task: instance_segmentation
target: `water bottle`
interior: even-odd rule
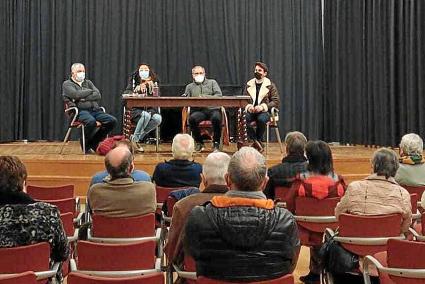
[[[153,87],[152,94],[154,97],[159,97],[159,89],[158,84],[159,83],[155,82]]]

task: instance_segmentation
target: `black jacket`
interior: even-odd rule
[[[186,224],[184,244],[185,252],[192,256],[196,263],[197,275],[222,280],[257,281],[277,278],[286,274],[292,273],[295,268],[298,257],[300,244],[296,222],[292,214],[284,208],[278,208],[268,209],[250,206],[216,207],[210,202],[203,206],[198,206],[193,209]]]
[[[84,80],[81,86],[73,81],[74,80],[70,79],[64,82],[62,87],[63,91],[63,98],[66,103],[71,107],[75,106],[79,109],[84,110],[97,110],[101,108],[99,104],[101,99],[101,95],[99,91],[90,80]]]

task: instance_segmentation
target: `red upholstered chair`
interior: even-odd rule
[[[56,200],[60,199],[73,198],[74,196],[74,185],[47,186],[42,186],[28,185],[26,189],[28,194],[34,199],[39,200]]]
[[[27,271],[22,273],[9,275],[0,275],[0,284],[36,284],[37,282],[35,273],[31,271]]]
[[[415,238],[415,240],[423,242],[425,242],[425,213],[422,213],[421,216],[421,221],[419,224],[415,224],[414,229],[409,232],[412,232]]]
[[[164,277],[162,273],[156,273],[147,275],[143,275],[134,277],[121,277],[117,278],[101,277],[87,275],[74,272],[68,275],[67,282],[69,284],[113,284],[117,283],[132,284],[164,284]]]
[[[56,206],[57,206],[61,214],[70,213],[74,214],[73,215],[73,222],[78,225],[80,224],[83,214],[83,212],[80,212],[79,200],[75,198],[71,197],[73,198],[69,198],[54,200],[39,200]]]
[[[185,279],[186,284],[192,284],[197,283],[196,268],[196,264],[194,260],[191,256],[187,255],[185,255],[184,260],[184,265],[183,269],[180,269],[177,265],[173,264],[172,264],[171,268],[172,269],[167,271],[167,278],[169,283],[172,283],[172,276],[173,272],[176,272],[179,277]]]
[[[334,214],[335,207],[340,200],[340,198],[328,198],[321,200],[315,198],[301,197],[297,197],[295,200],[295,218],[297,222],[299,230],[301,244],[307,246],[314,246],[322,244],[322,237],[327,227],[335,230],[338,226],[338,222]]]
[[[46,283],[47,280],[55,276],[59,267],[59,263],[56,263],[52,266],[50,266],[50,244],[45,242],[35,244],[10,248],[0,248],[0,274],[11,274],[20,273],[28,271],[33,271],[37,277],[38,283]]]
[[[228,146],[230,143],[229,137],[229,133],[228,120],[226,111],[224,107],[221,107],[222,121],[221,129],[222,129],[221,133],[220,150],[224,144]],[[182,110],[182,132],[184,133],[188,133],[189,124],[188,120],[190,115],[190,107],[184,107]],[[212,130],[212,124],[210,120],[204,120],[206,121],[202,121],[198,124],[201,132],[201,136],[203,133],[208,133],[208,137],[209,136],[211,140],[213,135],[209,134]]]
[[[425,243],[391,239],[387,243],[387,252],[378,253],[382,255],[366,256],[363,265],[363,270],[364,280],[366,284],[371,284],[369,274],[371,266],[376,267],[378,269],[380,276],[381,284],[387,283],[406,284],[425,284],[425,258],[423,257],[425,254]],[[383,258],[384,261],[379,261],[378,258]],[[388,275],[391,280],[388,282]]]
[[[152,240],[121,244],[112,244],[96,243],[84,241],[77,242],[78,254],[78,260],[71,259],[71,271],[74,271],[89,275],[115,277],[127,277],[160,272],[160,259],[155,256],[156,241]]]
[[[297,190],[291,187],[277,186],[274,188],[275,194],[275,200],[278,200],[279,202],[283,202],[285,206],[284,207],[291,212],[295,212],[295,199],[297,195]]]
[[[197,281],[195,282],[198,284],[232,284],[236,283],[240,284],[244,283],[261,284],[294,284],[294,278],[292,274],[288,274],[279,278],[261,281],[253,282],[231,282],[223,281],[212,279],[207,278],[202,276],[198,277]]]
[[[411,194],[417,194],[419,200],[421,198],[423,193],[425,190],[425,186],[414,186],[404,185],[400,185],[403,187]]]

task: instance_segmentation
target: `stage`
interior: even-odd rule
[[[28,183],[36,185],[74,184],[78,196],[85,197],[91,176],[96,172],[104,169],[104,157],[96,155],[83,155],[80,150],[79,143],[75,141],[71,141],[65,147],[62,154],[60,154],[62,142],[31,142],[29,143],[19,142],[0,144],[0,155],[14,155],[19,157],[26,165],[28,172]],[[375,149],[362,146],[350,146],[330,145],[333,153],[335,171],[346,179],[347,182],[364,178],[370,173],[370,159]],[[136,168],[152,174],[156,164],[172,158],[170,142],[159,145],[159,153],[155,152],[155,145],[145,145],[145,153],[136,155],[135,160]],[[280,152],[278,143],[271,143],[268,153],[264,153],[266,157],[268,167],[278,164],[283,156]],[[211,144],[206,143],[206,151],[194,155],[195,160],[202,163],[207,155],[211,152]],[[225,146],[224,151],[232,155],[236,150],[236,143],[229,146]]]

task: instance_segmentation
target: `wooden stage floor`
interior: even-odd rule
[[[72,141],[64,149],[63,154],[60,154],[61,142],[47,142],[17,143],[0,144],[0,155],[14,155],[19,157],[25,164],[29,173],[28,180],[28,184],[43,185],[75,184],[76,194],[84,198],[87,191],[91,176],[96,172],[104,169],[104,157],[96,155],[82,155],[78,142]],[[331,146],[334,159],[334,166],[337,173],[343,176],[348,182],[366,177],[370,171],[370,159],[375,149],[362,146]],[[161,144],[159,153],[155,152],[154,145],[146,145],[144,154],[137,154],[135,160],[137,169],[144,170],[152,175],[155,165],[158,163],[172,158],[171,151],[171,144]],[[299,277],[308,273],[309,257],[309,251],[307,247],[302,247],[301,253],[294,273],[295,283],[300,283]],[[277,143],[272,143],[270,147],[269,152],[265,154],[267,161],[269,167],[279,163],[283,156],[280,152],[279,147]],[[201,163],[210,152],[211,146],[207,144],[207,151],[195,154],[194,159]],[[231,155],[236,150],[236,146],[232,145],[227,147],[223,150]]]
[[[25,143],[19,142],[0,144],[0,155],[14,155],[19,157],[25,164],[29,173],[28,182],[31,184],[46,185],[65,184],[74,184],[76,188],[76,194],[80,196],[84,197],[87,191],[91,176],[96,172],[104,169],[104,157],[96,155],[83,155],[80,150],[79,143],[75,141],[71,141],[66,145],[62,154],[60,154],[61,142],[37,142]],[[334,159],[334,166],[337,173],[343,176],[348,182],[366,177],[370,171],[370,159],[375,149],[362,146],[336,146],[331,145]],[[155,166],[158,163],[172,158],[171,151],[171,146],[168,142],[160,145],[159,153],[155,152],[154,145],[146,145],[145,149],[145,153],[136,155],[135,161],[137,169],[140,169],[152,174]],[[268,167],[278,164],[281,160],[283,155],[281,154],[277,143],[271,143],[269,151],[265,154]],[[204,152],[195,154],[194,159],[201,163],[211,151],[211,144],[206,144],[207,148]],[[232,155],[236,150],[236,144],[224,147],[224,151]]]

